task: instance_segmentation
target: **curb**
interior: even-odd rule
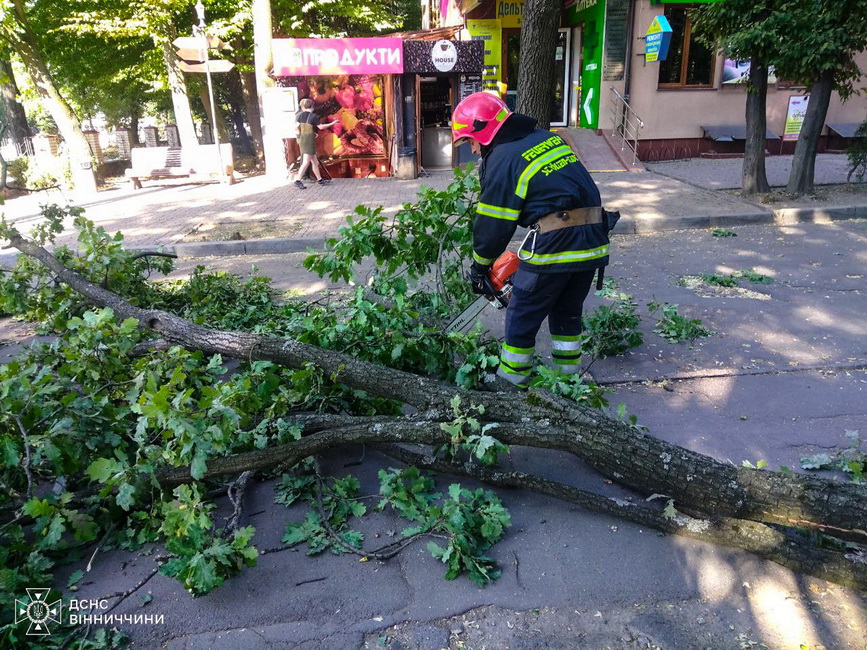
[[[637,217],[623,216],[612,232],[616,234],[647,234],[667,231],[761,225],[793,225],[803,223],[826,224],[841,220],[867,218],[867,205],[805,208],[790,208],[725,215],[672,217],[664,216],[641,216]],[[274,238],[244,241],[222,241],[173,244],[156,248],[161,251],[175,254],[179,258],[196,258],[200,257],[303,253],[309,249],[323,250],[327,238]],[[153,246],[128,248],[133,251],[149,251],[156,250]]]

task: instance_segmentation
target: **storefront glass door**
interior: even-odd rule
[[[570,38],[570,29],[559,29],[555,52],[555,61],[554,84],[552,95],[552,107],[550,120],[551,126],[566,126],[568,116],[569,62],[571,57]],[[517,100],[518,72],[520,63],[520,32],[506,33],[506,65],[507,95],[506,100],[510,107],[514,110]]]

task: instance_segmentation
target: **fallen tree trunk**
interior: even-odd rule
[[[353,418],[346,416],[310,416],[303,423],[308,436],[295,443],[209,460],[206,476],[226,475],[293,462],[338,445],[363,442],[394,442],[438,444],[448,441],[440,425],[455,418],[449,402],[458,394],[465,405],[484,405],[481,421],[498,423],[495,436],[505,444],[549,448],[572,453],[612,479],[643,494],[660,493],[672,498],[680,510],[714,517],[817,528],[833,535],[850,538],[867,535],[867,487],[820,478],[732,466],[658,439],[594,410],[545,393],[509,394],[466,391],[440,381],[380,366],[343,354],[290,340],[246,333],[211,330],[164,311],[139,309],[115,294],[93,284],[68,269],[44,249],[16,234],[9,238],[13,246],[41,261],[62,280],[96,305],[112,308],[120,318],[136,318],[142,326],[158,332],[167,343],[244,360],[265,360],[295,368],[311,362],[330,374],[336,374],[341,382],[379,396],[400,400],[417,410],[413,415],[393,418]],[[160,469],[158,479],[168,485],[192,480],[188,468]],[[772,547],[783,548],[785,539],[771,537],[745,548]]]

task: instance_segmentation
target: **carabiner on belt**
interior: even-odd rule
[[[518,259],[522,261],[527,261],[533,258],[535,254],[536,242],[539,229],[538,223],[534,223],[529,229],[519,248],[518,255]],[[524,251],[524,247],[527,243],[531,236],[532,234],[532,239],[530,243],[529,254],[525,256],[528,251]]]

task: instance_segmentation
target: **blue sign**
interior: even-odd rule
[[[645,36],[645,59],[647,62],[658,61],[664,61],[667,57],[672,34],[672,29],[667,19],[663,14],[654,18]]]

